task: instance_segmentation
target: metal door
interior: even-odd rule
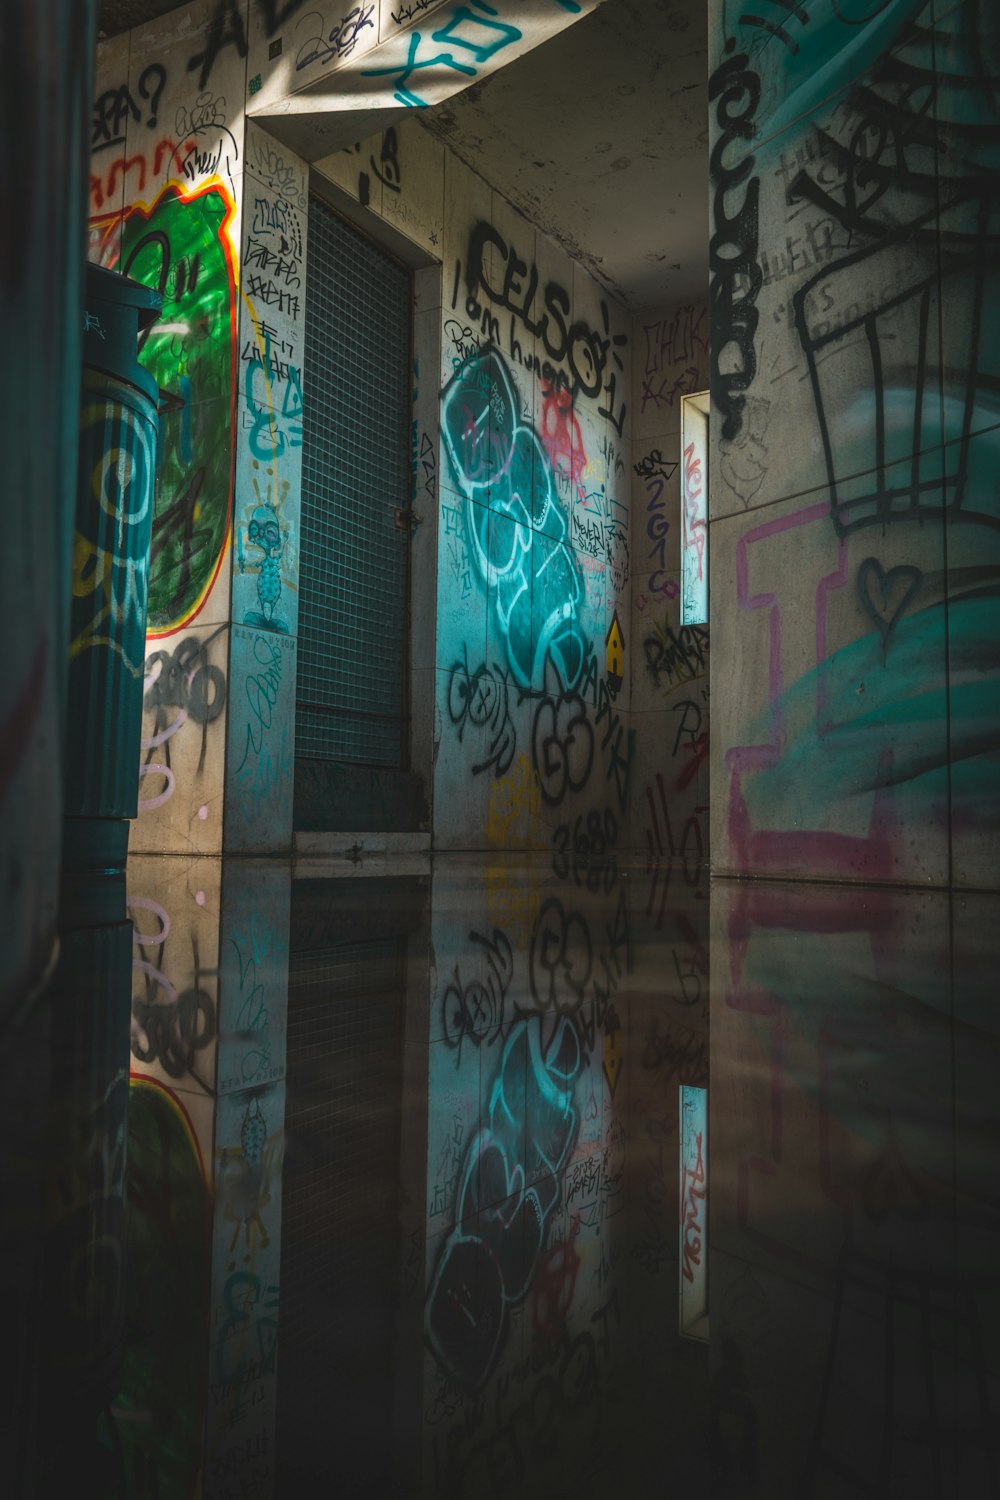
[[[395,527],[396,513],[407,507],[411,288],[411,274],[318,199],[310,198],[305,332],[301,547],[295,756],[315,761],[344,761],[388,768],[405,768],[407,760],[408,531]]]

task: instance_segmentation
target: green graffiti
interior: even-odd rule
[[[160,386],[160,430],[157,459],[157,485],[150,556],[148,628],[156,633],[181,626],[196,614],[215,575],[226,541],[230,513],[234,410],[236,290],[228,234],[232,200],[219,185],[189,193],[171,183],[150,210],[140,205],[128,213],[124,227],[122,269],[129,275],[163,293],[163,314],[142,340],[139,359]]]

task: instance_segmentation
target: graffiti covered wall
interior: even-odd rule
[[[198,89],[187,64],[208,24],[200,6],[194,5],[100,44],[91,135],[89,258],[155,287],[164,297],[161,316],[140,342],[140,360],[160,386],[160,424],[151,550],[138,818],[130,835],[132,849],[179,848],[206,853],[221,846],[225,709],[228,679],[229,561],[232,512],[237,355],[239,215],[243,148],[243,69],[221,66],[209,89]]]
[[[711,515],[714,622],[728,648],[716,675],[712,758],[714,863],[721,870],[970,885],[996,881],[1000,737],[998,697],[996,434],[995,355],[997,216],[996,92],[977,83],[997,75],[1000,23],[994,6],[974,0],[937,10],[919,0],[813,5],[753,16],[728,0],[713,5],[713,68],[710,84],[712,380],[715,423]]]
[[[233,1483],[264,1497],[272,1493],[284,1121],[290,881],[288,864],[206,858],[165,860],[138,855],[129,860],[129,913],[134,926],[128,1143],[129,1317],[134,1329],[115,1405],[117,1451],[131,1493],[141,1496],[225,1493]],[[168,1328],[183,1307],[183,1335],[171,1338]]]
[[[412,576],[436,572],[435,619],[411,661],[415,730],[424,704],[434,703],[433,764],[435,848],[517,847],[559,851],[568,859],[627,843],[634,746],[629,710],[631,665],[630,356],[628,319],[579,268],[438,141],[409,119],[378,137],[323,159],[317,168],[344,193],[441,261],[440,281],[418,278],[414,377],[413,502],[423,519],[413,540]]]
[[[634,319],[632,356],[633,430],[630,476],[635,535],[632,592],[632,709],[637,755],[630,844],[666,873],[672,860],[693,889],[709,856],[708,813],[709,689],[708,626],[681,624],[682,546],[681,505],[686,482],[690,493],[699,479],[692,455],[682,452],[681,409],[683,397],[709,388],[709,311],[703,303],[657,308]],[[696,559],[707,569],[707,558]]]
[[[803,1496],[876,1492],[924,1497],[957,1489],[986,1494],[996,1489],[993,1458],[981,1435],[996,1425],[1000,1385],[979,1344],[995,1325],[996,1188],[988,1160],[996,1130],[995,1078],[998,1056],[991,937],[997,913],[995,896],[823,884],[719,881],[712,885],[711,1297],[712,1351],[709,1439],[712,1492]]]
[[[287,847],[290,836],[302,389],[301,378],[306,189],[304,165],[245,123],[246,61],[239,49],[216,47],[216,20],[207,6],[196,3],[101,45],[92,123],[90,256],[161,291],[163,314],[141,342],[140,357],[160,387],[160,429],[150,571],[139,816],[132,833],[132,849],[196,852]]]

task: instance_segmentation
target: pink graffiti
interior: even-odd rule
[[[892,849],[896,827],[891,786],[879,785],[874,792],[869,826],[866,835],[854,836],[813,829],[761,830],[752,827],[744,790],[745,777],[778,765],[786,737],[783,713],[784,681],[782,662],[781,608],[776,592],[750,593],[750,548],[786,531],[829,520],[829,508],[825,500],[788,516],[776,517],[744,533],[736,547],[737,603],[745,611],[767,610],[769,638],[768,695],[769,739],[763,743],[730,747],[724,756],[730,775],[728,830],[733,860],[741,870],[820,868],[831,874],[856,874],[862,869],[869,878],[887,878],[893,870]],[[820,736],[826,728],[827,700],[827,595],[848,584],[847,542],[839,540],[835,567],[817,581],[815,599],[815,654],[817,667],[816,720]],[[880,761],[880,771],[890,770],[891,751]]]
[[[153,774],[161,774],[166,782],[163,791],[153,798],[140,798],[138,802],[138,813],[152,811],[166,803],[172,795],[175,787],[175,777],[171,769],[163,763],[152,762],[141,766],[139,774],[141,779]]]
[[[696,1136],[696,1162],[693,1170],[684,1164],[681,1191],[683,1235],[682,1273],[687,1282],[694,1283],[694,1269],[700,1266],[704,1232],[702,1210],[706,1195],[703,1153],[703,1134],[699,1131]]]
[[[696,553],[697,561],[697,577],[699,581],[703,579],[703,561],[707,535],[707,522],[702,501],[703,481],[701,459],[695,450],[695,445],[693,441],[684,448],[684,479],[683,486],[685,513],[685,548]]]

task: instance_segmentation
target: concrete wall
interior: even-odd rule
[[[704,303],[663,306],[634,319],[632,343],[633,442],[630,472],[633,522],[632,605],[632,709],[636,747],[631,846],[648,854],[652,862],[679,860],[689,884],[696,884],[699,866],[708,859],[709,664],[707,625],[681,625],[681,497],[684,469],[681,439],[681,405],[684,395],[708,390],[708,307]]]
[[[726,2],[713,4],[711,54],[712,333],[714,446],[711,488],[712,627],[716,642],[712,759],[712,853],[719,871],[964,885],[995,884],[998,877],[998,655],[995,347],[997,216],[996,100],[973,81],[997,73],[1000,25],[995,7],[973,0],[936,11],[919,0],[893,0],[878,6],[821,4],[763,21]]]
[[[707,1394],[707,1349],[678,1337],[678,1083],[707,1084],[707,876],[696,893],[681,884],[667,901],[655,874],[630,879],[613,852],[592,867],[600,879],[589,887],[548,859],[452,862],[435,870],[432,920],[423,1320],[422,1466],[427,1490],[466,1498],[537,1491],[550,1482],[558,1493],[586,1492],[592,1474],[628,1475],[622,1494],[659,1494],[666,1451],[678,1484],[695,1483],[701,1456],[687,1457]],[[662,1428],[652,1440],[639,1386],[662,1395]]]
[[[440,262],[417,276],[414,379],[414,505],[423,518],[413,540],[412,702],[415,758],[433,754],[434,847],[554,849],[566,860],[627,841],[633,741],[628,721],[631,537],[629,506],[629,321],[588,276],[457,157],[414,122],[407,121],[379,137],[316,163],[349,204],[368,198],[362,222],[378,218]],[[609,666],[607,637],[617,611],[625,652],[615,672]]]
[[[629,842],[634,740],[628,709],[632,674],[629,321],[590,278],[412,118],[315,162],[320,189],[415,267],[413,490],[411,688],[413,769],[435,802],[434,843],[450,849],[505,845],[557,850],[566,860]],[[91,256],[163,288],[166,304],[143,352],[164,393],[150,588],[141,797],[133,850],[280,852],[291,840],[302,378],[308,168],[243,114],[261,90],[235,34],[223,46],[206,6],[194,3],[100,48],[91,181]],[[325,126],[317,116],[309,155],[316,157]]]
[[[206,853],[287,848],[290,839],[301,415],[301,345],[305,259],[305,168],[287,153],[277,155],[244,116],[245,59],[224,48],[208,71],[192,66],[212,35],[208,8],[194,3],[99,47],[91,158],[90,257],[160,288],[164,311],[145,342],[141,357],[161,387],[161,429],[150,575],[139,817],[133,828],[132,850]]]
[[[983,1439],[1000,1399],[995,1366],[984,1355],[996,1328],[995,1083],[998,1054],[993,957],[988,953],[998,904],[993,895],[821,885],[714,882],[712,887],[710,1280],[712,1303],[711,1462],[714,1493],[813,1497],[866,1491],[889,1495],[988,1494],[995,1485],[992,1454]]]
[[[212,858],[166,859],[130,857],[127,901],[134,929],[128,1139],[127,1316],[135,1331],[115,1400],[122,1465],[137,1492],[216,1493],[236,1481],[272,1492],[280,1268],[289,948],[290,867],[287,862]],[[153,1408],[140,1421],[147,1394]]]

